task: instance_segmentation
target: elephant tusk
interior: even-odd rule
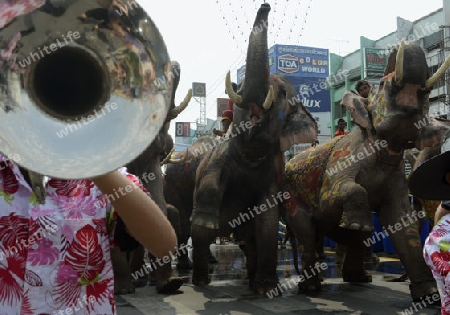
[[[405,42],[403,41],[401,41],[399,49],[396,56],[395,75],[395,80],[396,84],[401,84],[401,83],[403,79],[403,70],[404,52]]]
[[[187,150],[183,158],[175,159],[171,159],[171,156],[174,151],[175,148],[172,148],[171,152],[169,153],[163,161],[161,161],[160,166],[162,166],[165,164],[177,164],[182,163],[186,161],[188,157],[188,152]]]
[[[234,91],[232,87],[230,75],[230,71],[229,70],[226,76],[226,91],[230,99],[236,104],[241,104],[242,102],[242,97],[235,92]]]
[[[425,83],[425,88],[427,89],[431,89],[436,82],[444,75],[446,70],[450,67],[450,56],[449,56],[440,67],[433,75],[433,76],[428,79]]]
[[[171,110],[170,111],[168,115],[169,117],[173,117],[172,119],[176,118],[187,106],[189,103],[192,97],[192,89],[189,89],[187,94],[183,101],[181,102],[179,106],[176,107]]]
[[[266,110],[270,109],[271,106],[274,100],[274,90],[272,85],[271,84],[269,91],[263,104],[262,107]]]

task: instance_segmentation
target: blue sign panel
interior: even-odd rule
[[[323,78],[301,77],[299,76],[286,76],[286,79],[293,85],[295,90],[297,93],[296,98],[301,101],[306,108],[311,112],[326,112],[331,111],[331,104],[329,86],[327,80]]]
[[[315,48],[311,47],[287,45],[274,45],[269,50],[269,60],[271,73],[279,73],[287,75],[298,75],[306,77],[325,78],[329,76],[329,53],[328,49]]]
[[[237,85],[241,84],[244,80],[245,77],[246,65],[241,66],[238,70],[237,68]]]
[[[197,97],[206,97],[206,83],[202,83],[194,82],[192,84],[192,89],[193,93],[192,96]]]

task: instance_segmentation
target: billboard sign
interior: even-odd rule
[[[202,83],[194,82],[192,84],[192,88],[193,94],[191,94],[195,97],[206,97],[206,83]]]
[[[217,117],[222,117],[222,115],[224,111],[229,109],[228,100],[230,99],[226,98],[217,98]]]
[[[296,96],[310,112],[327,112],[331,111],[331,106],[330,93],[326,79],[327,78],[318,78],[295,76],[286,77],[290,83],[294,86],[295,91],[299,94]]]
[[[364,70],[364,74],[365,78],[380,78],[384,76],[384,69],[387,63],[388,56],[384,53],[385,49],[369,48],[365,47],[363,50]]]
[[[288,75],[296,75],[319,78],[325,78],[329,76],[329,53],[328,49],[316,48],[303,46],[285,45],[274,45],[269,50],[269,62],[271,73],[280,73]]]
[[[175,132],[175,136],[178,137],[190,137],[190,122],[176,122],[175,127],[176,128]]]
[[[245,77],[246,65],[244,65],[238,69],[237,70],[237,85],[241,84],[244,80]]]

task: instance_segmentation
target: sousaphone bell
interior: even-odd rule
[[[16,0],[0,2],[0,152],[16,163],[29,170],[35,191],[42,202],[44,196],[42,175],[63,179],[91,178],[114,170],[134,159],[150,144],[159,131],[167,114],[172,85],[170,60],[164,41],[153,21],[136,2],[80,0],[60,1]]]

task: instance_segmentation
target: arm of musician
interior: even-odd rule
[[[119,195],[119,197],[114,199],[111,203],[117,213],[122,219],[129,230],[131,235],[154,255],[157,257],[162,257],[170,255],[169,251],[173,251],[177,244],[176,234],[172,226],[166,217],[153,200],[143,191],[118,171],[114,171],[92,179],[96,186],[106,195]]]

